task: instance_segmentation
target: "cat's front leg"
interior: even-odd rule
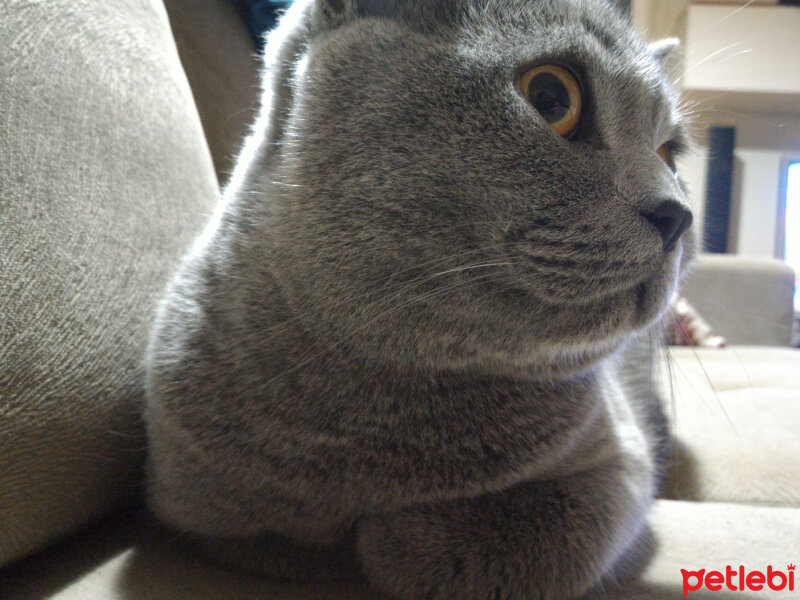
[[[373,585],[395,597],[410,600],[505,600],[566,599],[580,596],[605,577],[628,552],[642,532],[649,500],[624,484],[617,469],[610,466],[556,480],[524,483],[503,491],[472,498],[411,507],[395,513],[376,516],[365,521],[359,526],[358,548],[365,573]]]

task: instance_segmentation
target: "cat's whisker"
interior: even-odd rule
[[[291,183],[284,182],[276,180],[272,180],[269,182],[273,185],[284,187],[297,188],[301,188],[305,186],[303,184]]]
[[[669,345],[666,341],[667,337],[665,323],[663,319],[660,324],[660,328],[662,332],[662,339],[666,340],[661,346],[663,349],[663,360],[657,362],[659,370],[664,366],[667,372],[665,381],[669,391],[670,420],[672,424],[672,429],[675,430],[679,429],[679,417],[677,409],[676,395],[675,390],[676,384],[675,361],[671,353]],[[671,471],[675,472],[679,465],[679,457],[676,451],[677,447],[673,444],[670,458],[671,462]],[[662,373],[660,378],[664,380]]]
[[[671,414],[673,423],[677,424],[677,418],[675,388],[675,373],[673,368],[674,364],[668,341],[666,319],[675,319],[670,314],[658,324],[661,334],[661,338],[663,342],[661,345],[664,353],[664,359],[663,363],[666,367],[667,371],[667,379],[670,397],[670,404],[672,415]],[[661,364],[660,360],[657,364]]]
[[[405,294],[422,284],[427,282],[435,278],[450,274],[472,270],[479,268],[486,268],[498,266],[506,266],[513,265],[513,263],[504,262],[502,263],[491,263],[463,266],[433,274],[416,280],[410,285],[408,285],[390,295],[388,295],[381,299],[367,306],[370,307],[381,306],[401,295]],[[488,275],[493,277],[493,274]],[[461,285],[463,282],[459,282]]]
[[[388,290],[401,285],[411,286],[403,289],[410,289],[438,275],[425,274],[407,281],[395,283],[388,283],[383,286],[355,295],[351,295],[337,301],[338,306],[356,305],[358,301],[373,295],[377,292]],[[482,252],[496,247],[496,244],[468,251],[455,254],[412,266],[393,273],[386,281],[390,280],[398,275],[418,269],[425,266],[435,266],[454,259],[463,258],[469,255]],[[267,328],[260,329],[260,333],[273,335],[283,331],[289,326],[309,317],[308,313],[303,314],[282,321],[278,324]],[[448,271],[455,272],[466,267],[457,267]],[[466,265],[467,267],[474,268],[478,265]],[[401,288],[397,293],[403,293]],[[508,266],[513,263],[504,263]],[[384,299],[391,296],[387,295]]]
[[[750,392],[751,399],[754,405],[756,405],[758,401],[755,391],[756,387],[754,385],[749,373],[747,366],[734,346],[730,346],[728,349],[733,352],[737,359],[747,380],[748,385],[747,387]]]
[[[754,4],[755,0],[748,0],[745,4],[732,11],[732,12],[720,19],[716,24],[719,25],[728,20],[749,7]]]
[[[747,121],[761,125],[778,128],[778,129],[785,128],[788,124],[784,121],[776,121],[766,117],[761,116],[757,116],[743,112],[723,109],[712,107],[701,110],[703,114],[714,113],[724,115],[732,115]]]
[[[455,284],[438,289],[431,293],[419,297],[379,313],[363,323],[352,332],[330,346],[325,346],[321,341],[314,344],[309,348],[289,367],[266,382],[268,384],[278,380],[286,374],[292,373],[305,366],[329,352],[333,352],[354,338],[362,331],[374,325],[378,320],[410,306],[444,295],[455,290],[464,288],[491,277],[491,275],[480,276],[472,280]]]
[[[428,279],[430,279],[444,275],[448,274],[462,272],[482,268],[497,266],[510,266],[514,264],[509,262],[498,262],[496,263],[488,263],[464,266],[465,267],[459,267],[443,271],[430,275]]]
[[[510,266],[514,263],[506,262],[499,263],[490,263],[467,265],[424,276],[410,281],[402,288],[375,301],[370,303],[365,306],[367,310],[385,305],[399,296],[407,293],[420,285],[438,277],[459,272],[474,270],[480,268],[486,268],[500,266]],[[286,320],[277,325],[267,329],[262,329],[260,333],[274,335],[285,330],[293,324],[309,318],[309,314],[305,313]],[[340,301],[340,305],[345,305],[349,303],[355,306],[358,304],[355,301],[375,293],[372,291],[357,296],[349,297],[344,301]],[[446,291],[451,288],[442,288]]]
[[[685,70],[682,76],[677,79],[675,83],[678,85],[682,83],[688,74],[724,52],[742,44],[744,42],[737,42],[714,52],[704,58]],[[745,49],[734,53],[725,55],[719,58],[718,62],[722,62],[741,55],[752,53],[752,49]]]
[[[719,26],[726,21],[732,18],[752,5],[756,0],[748,0],[746,3],[736,8],[719,19],[698,32],[697,36],[701,37],[717,28]]]
[[[678,325],[677,329],[686,344],[691,350],[708,384],[714,395],[716,401],[735,435],[741,439],[741,437],[738,431],[726,410],[713,381],[698,354],[697,349],[689,333]],[[687,374],[682,371],[684,378],[698,398],[708,407],[701,393],[692,384]],[[676,366],[680,367],[675,363]]]

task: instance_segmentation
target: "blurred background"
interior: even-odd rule
[[[800,272],[800,9],[797,2],[786,3],[775,0],[740,1],[632,0],[629,4],[634,25],[650,40],[673,36],[681,39],[683,50],[671,66],[671,77],[682,91],[686,109],[694,121],[695,152],[680,162],[680,173],[690,186],[697,223],[703,223],[705,249],[710,251],[780,259]],[[795,310],[800,312],[800,294],[795,294]]]
[[[800,31],[800,0],[614,0],[646,39],[679,38],[682,48],[668,66],[670,78],[682,93],[684,110],[691,118],[694,150],[679,163],[679,172],[689,186],[698,231],[702,234],[704,250],[716,255],[785,262],[800,274]],[[221,184],[228,178],[242,138],[253,120],[258,84],[258,52],[263,49],[263,33],[274,27],[276,16],[292,2],[288,0],[165,0],[176,41],[195,96]],[[794,297],[795,325],[794,345],[800,345],[800,285],[796,285]]]

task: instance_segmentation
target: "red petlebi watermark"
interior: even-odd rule
[[[711,591],[718,591],[725,589],[732,591],[760,591],[766,589],[777,591],[795,591],[795,564],[788,564],[785,571],[768,566],[766,572],[756,570],[748,571],[745,567],[740,565],[736,570],[728,564],[723,571],[701,569],[696,571],[681,570],[683,581],[683,596],[687,597],[689,593],[704,588]]]

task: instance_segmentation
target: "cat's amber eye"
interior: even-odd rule
[[[666,143],[658,148],[657,153],[660,158],[664,161],[674,174],[677,170],[676,166],[671,148]]]
[[[563,137],[568,138],[576,132],[580,120],[583,102],[581,88],[579,83],[573,74],[561,66],[549,64],[537,66],[523,73],[521,79],[521,88],[524,95],[532,105],[541,115],[554,131]]]

